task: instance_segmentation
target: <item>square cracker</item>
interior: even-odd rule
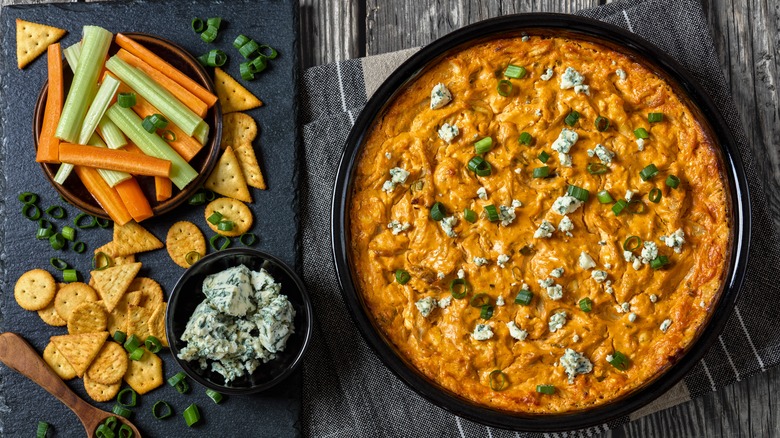
[[[113,236],[113,252],[112,256],[122,256],[159,249],[163,247],[163,243],[147,230],[133,220],[124,225],[114,225]]]
[[[144,349],[143,357],[137,361],[130,360],[125,374],[124,379],[138,394],[142,395],[162,385],[163,383],[163,372],[161,359],[156,355]]]
[[[95,282],[95,288],[102,299],[109,313],[113,311],[132,282],[140,270],[142,264],[139,262],[135,263],[115,266],[101,270],[95,270],[90,273]]]
[[[251,143],[245,143],[240,145],[234,150],[245,179],[248,185],[260,189],[264,190],[267,188],[253,147]]]
[[[27,21],[16,18],[16,42],[17,60],[18,68],[22,69],[48,49],[48,46],[56,42],[66,34],[66,30],[50,26]]]
[[[258,130],[257,124],[253,118],[245,113],[236,112],[223,115],[223,128],[221,142],[221,148],[224,149],[228,146],[236,147],[237,145],[251,143],[255,140]]]
[[[59,352],[70,364],[74,369],[79,377],[83,376],[87,369],[101,349],[109,333],[105,332],[86,333],[69,335],[54,336],[50,339]]]
[[[255,96],[218,66],[215,70],[214,82],[217,95],[222,107],[223,114],[239,111],[244,111],[262,106],[262,102]]]
[[[207,180],[204,186],[209,189],[219,194],[245,202],[250,203],[252,202],[247,184],[242,172],[241,167],[232,147],[228,146],[223,153],[216,166]]]

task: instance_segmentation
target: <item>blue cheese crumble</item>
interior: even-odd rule
[[[602,270],[594,270],[591,272],[591,276],[596,282],[600,283],[604,282],[607,278],[607,272]]]
[[[511,337],[519,341],[523,341],[527,338],[528,332],[522,329],[515,324],[514,321],[511,321],[505,324],[509,330],[509,333]]]
[[[595,268],[597,266],[595,262],[591,256],[586,252],[582,251],[579,257],[579,264],[582,269],[587,270]]]
[[[579,73],[578,71],[571,67],[567,67],[561,77],[560,84],[560,89],[570,89],[584,84],[584,76]]]
[[[452,99],[452,94],[443,83],[437,83],[433,88],[431,93],[430,108],[433,109],[438,109],[448,104]]]
[[[575,131],[565,128],[563,128],[557,139],[552,143],[551,148],[559,153],[559,161],[562,166],[567,167],[572,167],[571,157],[568,154],[571,149],[578,139],[578,135]]]
[[[552,68],[547,68],[545,72],[541,76],[540,74],[540,79],[545,80],[543,81],[548,81],[552,78],[553,74],[554,73]]]
[[[389,170],[391,177],[390,179],[385,181],[383,185],[382,190],[388,193],[392,193],[397,185],[405,183],[410,174],[411,173],[402,168],[398,167],[395,167]]]
[[[449,295],[444,298],[438,300],[438,307],[442,309],[444,309],[450,306],[452,302],[452,297],[453,296]]]
[[[655,294],[651,294],[649,297],[649,299],[651,302],[652,303],[656,303],[658,300],[658,296]]]
[[[564,195],[556,199],[550,210],[564,217],[566,214],[575,212],[583,203],[583,202],[572,196],[568,195]]]
[[[559,311],[550,317],[548,323],[548,327],[549,331],[553,333],[562,328],[566,324],[567,320],[567,311]]]
[[[506,227],[510,225],[516,218],[515,207],[516,202],[520,201],[513,201],[512,206],[505,206],[503,205],[499,206],[499,217],[501,221],[501,225]]]
[[[558,226],[558,230],[564,232],[568,237],[572,237],[573,236],[571,232],[574,228],[574,224],[568,216],[564,215],[560,222]]]
[[[486,324],[477,324],[472,335],[472,338],[479,341],[483,341],[492,338],[494,334],[491,327]]]
[[[672,320],[670,319],[666,319],[661,323],[660,327],[659,327],[662,332],[666,333],[668,329],[672,323]]]
[[[641,262],[644,264],[649,264],[653,260],[658,257],[658,250],[657,246],[654,242],[650,241],[645,241],[644,246],[641,252]]]
[[[250,279],[250,271],[245,265],[240,265],[215,274],[209,275],[203,282],[202,290],[213,307],[220,312],[231,316],[244,317],[248,312],[252,312],[257,308],[252,298],[254,291]]]
[[[436,299],[432,297],[426,297],[416,301],[415,305],[423,317],[428,317],[434,309],[438,305]]]
[[[485,188],[484,187],[480,187],[476,192],[477,196],[482,200],[487,200],[488,198],[487,192]]]
[[[505,301],[503,297],[503,295],[499,295],[496,300],[496,306],[497,306],[501,307],[505,305]]]
[[[685,242],[684,237],[684,232],[682,228],[680,228],[673,233],[668,236],[661,236],[659,239],[667,246],[673,249],[677,254],[681,253],[682,246]]]
[[[405,231],[410,228],[411,225],[408,223],[402,223],[396,220],[392,220],[392,221],[388,223],[387,228],[391,230],[393,235],[397,235],[404,231]]]
[[[590,157],[596,156],[603,164],[607,165],[611,163],[616,154],[608,149],[602,144],[598,144],[594,149],[588,149],[586,154]]]
[[[500,254],[497,259],[497,263],[499,267],[504,268],[506,267],[506,263],[508,262],[510,258],[508,255],[504,254]]]
[[[534,234],[534,238],[547,238],[551,237],[553,232],[554,232],[555,228],[549,221],[543,220]]]
[[[619,80],[625,81],[627,77],[627,75],[625,71],[621,69],[618,69],[615,71],[616,75],[621,79]]]
[[[645,143],[645,139],[639,138],[637,139],[636,140],[637,148],[639,151],[643,151],[644,149]]]
[[[552,270],[549,275],[552,277],[559,278],[561,278],[565,271],[563,267],[559,267]]]
[[[455,125],[451,125],[448,123],[444,123],[438,131],[438,135],[444,142],[451,143],[453,139],[459,135],[459,128]]]
[[[636,321],[637,317],[636,313],[632,312],[628,314],[628,320],[633,323],[634,322]]]
[[[487,264],[488,264],[488,260],[486,258],[480,257],[474,257],[473,260],[474,264],[478,266],[483,266]]]
[[[593,366],[589,359],[588,359],[581,354],[571,349],[566,349],[563,356],[559,360],[560,365],[563,366],[565,371],[568,376],[568,381],[570,384],[574,383],[574,379],[577,375],[590,373],[593,369]]]
[[[443,230],[447,236],[453,238],[457,237],[457,233],[452,229],[458,223],[458,219],[454,216],[453,216],[443,218],[440,222],[440,225]]]

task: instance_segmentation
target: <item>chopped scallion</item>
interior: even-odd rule
[[[612,356],[610,361],[609,359],[609,363],[619,370],[624,371],[628,368],[630,362],[627,356],[622,353],[618,351],[614,351],[611,356]]]
[[[50,216],[56,219],[61,219],[65,217],[66,216],[66,212],[63,207],[62,207],[58,205],[53,205],[55,206],[51,206],[46,209],[46,213]]]
[[[489,375],[489,384],[491,389],[495,391],[501,391],[507,388],[509,384],[506,374],[499,370],[493,370]]]
[[[491,318],[493,314],[493,306],[489,305],[485,305],[481,307],[480,316],[480,318],[487,320]]]
[[[437,202],[433,204],[430,210],[430,217],[435,221],[441,221],[446,215],[446,210],[444,206],[441,202]]]
[[[465,210],[464,208],[464,219],[469,222],[474,223],[475,223],[477,219],[477,215],[476,212],[470,209],[466,208]]]
[[[660,172],[654,164],[650,164],[640,171],[640,176],[643,181],[647,181],[651,179]]]
[[[141,341],[139,337],[134,334],[133,333],[123,344],[123,346],[128,353],[131,353],[137,349],[138,349],[141,344]]]
[[[644,128],[642,128],[641,127],[634,130],[635,137],[638,139],[645,139],[649,138],[649,134],[647,130]]]
[[[527,132],[522,132],[519,137],[519,142],[522,144],[527,145],[531,145],[533,141],[533,137]]]
[[[75,252],[80,254],[85,252],[86,248],[86,244],[84,242],[78,241],[73,244],[72,248]]]
[[[488,206],[484,206],[484,211],[487,217],[490,222],[494,222],[499,221],[500,217],[495,206],[493,205],[486,205]]]
[[[565,124],[571,127],[572,127],[576,124],[580,117],[580,113],[575,110],[571,110],[571,112],[566,116],[564,120]]]
[[[654,188],[649,192],[648,196],[649,200],[654,203],[658,203],[661,201],[662,197],[662,191],[658,188]]]
[[[551,395],[555,393],[555,387],[552,385],[537,385],[536,390],[539,394],[540,393],[548,395]]]
[[[240,243],[244,245],[245,246],[251,246],[255,244],[257,240],[258,239],[256,235],[252,233],[243,233],[239,238]]]
[[[59,271],[62,271],[68,268],[68,263],[61,259],[56,257],[50,259],[50,265],[54,268]]]
[[[32,204],[38,201],[38,195],[34,193],[30,192],[24,192],[19,195],[18,196],[18,200],[22,202],[24,204]]]
[[[491,150],[493,143],[492,137],[486,137],[481,139],[474,144],[476,154],[483,154]]]
[[[81,229],[92,228],[97,226],[97,218],[93,216],[89,215],[85,213],[79,213],[74,220],[74,224],[76,228]]]
[[[607,173],[609,169],[605,164],[601,163],[589,163],[586,168],[589,173],[591,174],[598,175]]]
[[[209,67],[219,67],[224,65],[227,60],[227,55],[221,50],[217,49],[213,49],[208,52],[202,55],[197,58],[200,63],[204,66]]]
[[[665,180],[666,185],[674,189],[676,189],[679,185],[680,184],[680,180],[677,176],[673,175],[668,175],[666,181]]]
[[[234,227],[234,221],[223,220],[218,223],[217,227],[219,231],[232,231]]]
[[[532,174],[533,178],[546,178],[549,176],[550,172],[550,168],[547,166],[542,166],[544,167],[534,168]]]
[[[155,336],[149,335],[144,342],[144,344],[147,350],[152,353],[158,353],[162,348],[162,344],[160,340]]]
[[[176,374],[168,379],[167,382],[170,386],[174,387],[182,381],[186,379],[186,374],[182,371],[181,371]]]
[[[465,279],[458,278],[451,281],[449,287],[450,292],[453,298],[460,299],[465,298],[470,291],[471,287],[469,283],[465,281]]]
[[[127,339],[126,333],[120,330],[116,330],[113,335],[112,337],[116,342],[120,344],[124,344]]]
[[[668,257],[661,255],[659,255],[659,256],[652,260],[651,259],[650,266],[654,269],[659,269],[668,264],[669,264],[669,262]]]
[[[543,163],[547,163],[548,159],[549,161],[550,155],[545,151],[541,151],[537,158]]]
[[[67,283],[76,282],[78,281],[78,272],[74,269],[66,269],[62,271],[63,273],[63,281]]]
[[[594,125],[598,131],[602,132],[606,131],[609,127],[610,126],[610,122],[608,118],[600,116],[598,116],[595,121]]]
[[[132,407],[136,406],[137,402],[137,393],[131,388],[126,388],[121,390],[118,394],[116,398],[118,404],[125,407]]]
[[[624,240],[623,249],[626,251],[633,251],[637,249],[641,246],[642,242],[641,238],[637,237],[639,236],[632,235],[628,237],[627,237],[625,241]]]
[[[468,169],[474,173],[479,176],[489,176],[492,171],[490,164],[480,156],[475,156],[469,161],[468,165]]]
[[[118,93],[117,98],[117,102],[120,106],[124,108],[128,108],[133,107],[136,103],[137,99],[136,98],[136,94],[131,92],[127,92],[125,93]]]
[[[61,233],[64,238],[69,241],[74,241],[75,237],[75,229],[69,226],[64,226],[62,229]]]
[[[119,404],[115,404],[112,410],[112,412],[115,414],[125,418],[129,418],[131,416],[132,412],[132,411],[124,407]]]
[[[586,297],[579,300],[578,305],[579,307],[582,311],[587,313],[592,311],[592,308],[593,302],[590,298]]]
[[[509,64],[506,69],[504,73],[505,76],[514,79],[519,79],[523,78],[526,74],[526,70],[524,67],[515,65]]]
[[[498,81],[497,90],[498,94],[504,97],[508,97],[512,92],[513,87],[512,83],[508,80],[504,79]]]
[[[205,24],[203,20],[199,18],[195,17],[197,18],[193,18],[191,23],[191,27],[194,32],[198,34],[202,33],[205,29]]]
[[[209,239],[210,246],[213,250],[218,251],[223,250],[229,247],[232,241],[227,237],[219,234],[216,234]],[[222,239],[220,244],[220,239]]]
[[[215,404],[219,404],[222,400],[223,399],[223,395],[222,394],[211,389],[206,389],[206,395],[213,400]]]
[[[648,116],[648,122],[651,123],[657,123],[663,121],[664,115],[663,113],[649,113]]]
[[[37,205],[31,203],[29,204],[24,204],[22,208],[22,213],[25,218],[36,221],[41,218],[41,211]]]
[[[48,431],[50,426],[47,422],[41,421],[39,421],[37,426],[36,437],[37,438],[46,438],[48,435]]]
[[[597,193],[597,198],[600,203],[605,204],[611,203],[615,201],[614,200],[607,190],[603,190]]]
[[[135,361],[139,361],[143,358],[145,351],[144,349],[139,347],[132,351],[129,355],[129,359]]]
[[[627,208],[629,213],[634,214],[640,214],[646,212],[646,205],[641,200],[637,199],[633,199],[627,203]]]
[[[490,296],[485,293],[478,293],[471,298],[469,302],[472,307],[478,308],[482,308],[482,307],[490,304]]]
[[[156,419],[164,419],[172,416],[173,412],[171,406],[167,402],[160,400],[155,403],[152,407],[152,411],[153,415]]]
[[[567,194],[577,199],[582,202],[587,202],[589,198],[589,190],[573,185],[569,185],[567,190]]]
[[[60,233],[55,233],[49,237],[49,242],[52,249],[57,250],[62,250],[65,246],[66,242],[65,240]]]
[[[407,271],[402,269],[399,269],[395,271],[395,279],[397,283],[401,285],[405,285],[407,283],[411,280],[411,276]]]
[[[199,422],[201,417],[197,406],[193,403],[188,407],[184,410],[183,416],[187,425],[190,427]]]
[[[531,302],[533,298],[533,294],[531,291],[523,289],[519,291],[515,299],[515,303],[521,305],[528,306]]]
[[[620,199],[612,206],[612,210],[615,215],[615,216],[619,216],[627,206],[628,204],[629,203],[622,199]]]

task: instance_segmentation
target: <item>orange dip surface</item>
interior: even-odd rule
[[[464,398],[494,409],[525,413],[558,413],[580,410],[609,402],[651,381],[680,358],[705,323],[721,289],[730,249],[729,201],[716,148],[689,109],[662,78],[628,56],[588,41],[533,36],[485,42],[445,57],[404,89],[375,123],[366,140],[356,170],[350,208],[350,251],[358,288],[377,326],[411,364],[430,380]],[[490,175],[480,176],[467,167],[476,155],[475,142],[491,138],[490,149],[480,155],[490,166]],[[508,64],[525,67],[521,79],[504,76]],[[645,181],[639,173],[653,163],[659,172]],[[549,176],[534,179],[534,168],[548,167]],[[607,130],[596,129],[599,115],[610,121]],[[639,143],[634,131],[642,127],[649,135]],[[630,202],[618,215],[612,210],[618,201]],[[596,196],[605,190],[614,201],[603,203]],[[676,189],[666,184],[669,175],[681,180]],[[404,285],[396,279],[399,269],[409,274]],[[649,113],[663,113],[661,121],[649,123]],[[650,200],[652,189],[660,189],[660,202]],[[567,195],[570,186],[589,191],[573,190],[582,201]],[[441,208],[443,220],[435,220],[434,204]],[[539,157],[543,152],[550,156],[544,164]],[[436,97],[451,94],[449,103]],[[489,217],[492,205],[498,217]]]

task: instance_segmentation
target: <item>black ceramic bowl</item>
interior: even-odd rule
[[[715,104],[686,70],[673,59],[648,42],[620,28],[590,19],[563,14],[522,14],[486,20],[457,30],[426,46],[399,67],[381,86],[363,109],[347,139],[334,187],[332,214],[332,238],[335,263],[344,298],[354,321],[367,342],[390,369],[411,388],[435,404],[465,418],[494,427],[537,432],[570,430],[599,425],[626,415],[651,402],[680,381],[713,345],[732,311],[743,282],[750,240],[750,208],[746,177],[735,142]],[[355,168],[362,146],[374,123],[404,87],[448,54],[472,45],[499,38],[517,37],[524,35],[567,37],[595,42],[627,55],[665,79],[692,110],[719,149],[721,171],[729,190],[729,218],[732,225],[728,266],[721,291],[711,309],[709,320],[699,331],[697,337],[684,354],[655,378],[636,390],[609,403],[585,410],[562,414],[534,415],[505,412],[475,404],[441,387],[418,372],[381,333],[366,308],[361,295],[355,286],[356,275],[351,261],[348,211]]]
[[[170,297],[166,315],[166,329],[172,355],[188,376],[207,387],[219,392],[229,394],[249,394],[265,391],[277,385],[294,372],[301,363],[311,337],[312,325],[312,310],[311,303],[302,281],[292,269],[275,257],[257,250],[241,248],[220,251],[207,256],[186,270],[175,286]],[[259,271],[262,267],[282,286],[281,294],[286,295],[293,306],[296,313],[294,323],[295,332],[289,337],[285,350],[277,355],[275,359],[259,366],[254,373],[231,382],[229,386],[225,385],[222,376],[209,370],[201,370],[197,363],[188,362],[178,358],[178,352],[187,344],[180,338],[194,310],[205,298],[201,290],[202,282],[207,276],[244,263],[251,270]]]

